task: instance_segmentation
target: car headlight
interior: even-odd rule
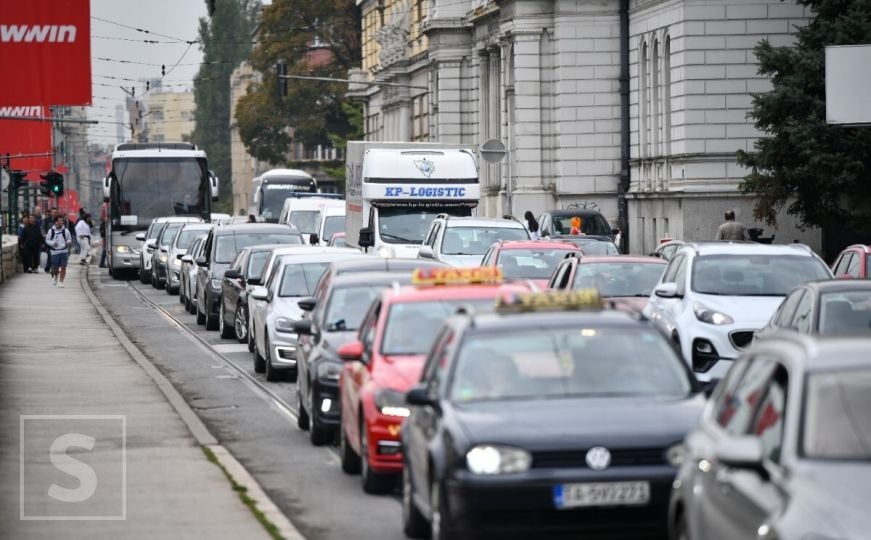
[[[129,246],[123,245],[119,245],[115,246],[115,252],[118,253],[128,253],[131,251]]]
[[[161,263],[166,263],[168,259],[168,255],[165,253],[160,253],[158,256],[158,261]]]
[[[317,376],[319,380],[330,382],[334,382],[338,381],[342,368],[341,364],[327,363],[320,363],[317,368]]]
[[[405,394],[396,390],[389,389],[385,389],[378,392],[375,399],[375,403],[382,415],[400,417],[404,418],[410,416],[410,410],[405,399]]]
[[[466,455],[467,468],[474,474],[489,475],[520,473],[529,470],[532,459],[530,453],[522,449],[512,447],[495,445],[478,445],[469,450]]]
[[[709,308],[699,303],[695,303],[693,306],[694,314],[699,321],[714,325],[726,325],[731,324],[735,321],[728,315]]]
[[[222,286],[222,281],[218,279],[211,279],[210,282],[211,287],[216,290],[220,290]]]
[[[377,251],[377,255],[383,258],[391,258],[395,257],[395,251],[393,247],[387,246],[380,246]]]
[[[678,443],[666,449],[666,458],[669,463],[674,467],[678,468],[684,463],[685,457],[685,448],[683,443]]]
[[[284,317],[279,317],[275,319],[274,326],[276,331],[286,333],[296,333],[292,326],[295,321],[291,319]]]

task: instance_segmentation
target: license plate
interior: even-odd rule
[[[556,485],[553,490],[554,502],[557,509],[598,506],[627,505],[643,505],[648,503],[650,498],[650,489],[649,482],[639,481],[635,482],[583,483],[564,484]]]

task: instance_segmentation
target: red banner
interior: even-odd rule
[[[86,105],[91,103],[90,16],[89,0],[26,0],[4,2],[0,14],[0,71],[3,75],[3,83],[0,87],[0,105]]]
[[[4,162],[7,155],[9,156],[11,169],[28,171],[27,179],[32,180],[40,180],[39,175],[51,169],[52,163],[52,123],[47,121],[0,119],[0,155]],[[22,106],[12,107],[0,107],[0,116],[31,117],[35,118],[46,117],[50,115],[48,108],[41,106]]]

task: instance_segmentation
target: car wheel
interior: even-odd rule
[[[256,346],[256,341],[254,341],[254,335],[252,330],[250,343],[253,343],[254,365],[254,371],[257,373],[264,373],[266,370],[266,363],[264,358],[260,355],[259,351]],[[249,349],[251,346],[249,343]]]
[[[234,316],[234,330],[236,339],[240,343],[247,343],[247,318],[245,315],[245,306],[238,306]]]
[[[364,492],[371,494],[383,494],[391,489],[393,481],[393,475],[386,475],[377,473],[371,469],[368,460],[368,435],[364,421],[361,420],[360,431],[360,443],[361,483]]]
[[[225,309],[223,301],[220,303],[219,322],[219,332],[221,338],[227,339],[235,337],[235,328],[226,324],[225,319]]]
[[[197,309],[196,295],[195,291],[194,294],[193,292],[189,298],[189,300],[190,306],[189,311],[191,314],[195,314]]]
[[[146,272],[143,268],[140,267],[139,272],[139,279],[142,284],[148,284],[150,280],[150,274]]]
[[[165,281],[161,281],[159,277],[155,277],[154,283],[154,287],[159,290],[164,288],[166,287],[166,283]]]
[[[248,351],[254,353],[256,350],[256,344],[253,324],[251,324],[249,333],[248,334]]]
[[[347,474],[355,474],[360,472],[360,456],[356,454],[348,442],[344,428],[340,426],[340,457],[342,470]]]
[[[276,382],[282,379],[284,374],[283,371],[275,369],[272,364],[271,353],[271,347],[268,338],[268,332],[264,337],[264,347],[266,350],[264,355],[266,376],[267,381]]]
[[[428,538],[430,531],[429,523],[414,503],[413,498],[413,488],[409,466],[406,462],[403,470],[402,477],[402,513],[403,527],[405,535],[410,538]]]
[[[446,500],[439,483],[437,481],[433,481],[430,487],[430,503],[432,512],[431,529],[431,540],[448,540],[451,536],[448,526],[450,522],[450,517],[444,500]]]
[[[150,273],[149,280],[151,284],[152,288],[157,289],[158,287],[158,283],[157,285],[158,280],[155,274],[153,266],[152,269]]]
[[[208,298],[204,293],[204,301],[206,312],[206,330],[213,331],[218,329],[218,317],[208,314],[208,307],[209,303]]]
[[[299,428],[303,431],[307,431],[309,427],[309,416],[306,410],[303,405],[301,394],[298,391],[298,413],[297,424]]]
[[[196,321],[198,325],[205,325],[207,321],[207,317],[206,315],[201,313],[199,305],[199,301],[196,306]]]
[[[319,425],[317,421],[318,417],[317,409],[312,401],[312,410],[307,419],[310,442],[315,446],[322,446],[332,441],[332,430]]]
[[[178,295],[179,303],[183,305],[185,304],[185,299],[186,297],[184,293],[183,282],[180,282],[179,288],[178,291]]]

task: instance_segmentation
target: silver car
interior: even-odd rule
[[[166,292],[171,295],[179,293],[181,288],[182,258],[197,238],[204,237],[212,225],[195,223],[191,223],[184,225],[175,236],[172,243],[167,248],[168,253],[167,256],[165,283]]]
[[[315,247],[307,249],[303,248],[294,254],[287,254],[271,258],[270,267],[265,270],[266,284],[252,288],[249,294],[249,306],[253,306],[249,314],[255,358],[254,365],[255,372],[265,372],[268,381],[278,381],[288,375],[293,382],[296,378],[296,358],[297,336],[292,327],[293,323],[302,318],[303,313],[297,302],[302,298],[311,296],[318,282],[331,263],[354,257],[365,257],[361,252],[344,248]]]
[[[529,240],[531,236],[523,224],[512,218],[456,217],[441,213],[431,224],[418,253],[418,258],[434,260],[456,267],[467,267],[480,266],[484,255],[493,244],[500,240]]]
[[[760,340],[737,360],[715,391],[698,426],[685,440],[683,462],[675,482],[670,505],[670,527],[672,539],[732,540],[737,539],[821,540],[868,538],[871,527],[871,413],[871,338],[815,339],[793,333],[779,333]]]
[[[197,297],[196,284],[197,266],[195,263],[195,258],[200,256],[205,240],[205,234],[195,240],[187,252],[181,259],[179,299],[189,313],[194,314],[196,307],[195,303]]]

